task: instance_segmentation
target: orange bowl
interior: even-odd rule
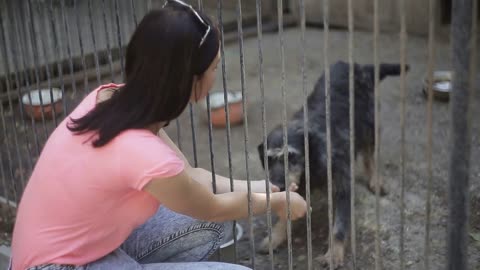
[[[228,104],[229,112],[229,117],[230,125],[235,125],[239,124],[243,122],[243,112],[242,103],[240,102],[235,102],[237,103],[232,103]],[[211,121],[213,126],[218,127],[226,127],[227,125],[225,108],[215,108],[217,109],[211,110]]]
[[[222,128],[227,126],[225,107],[225,96],[224,92],[215,92],[210,94],[210,100],[211,118],[212,126]],[[240,91],[227,91],[227,97],[229,116],[230,125],[237,125],[243,122],[244,117],[243,113],[242,94]],[[206,100],[203,104],[206,114],[207,112]]]
[[[27,93],[22,96],[22,102],[24,110],[28,117],[32,117],[36,120],[42,120],[42,112],[45,119],[52,119],[55,112],[55,116],[63,111],[63,106],[62,93],[60,89],[53,89],[49,89],[33,90]]]

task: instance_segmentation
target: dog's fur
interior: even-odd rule
[[[349,64],[341,61],[330,66],[330,88],[331,104],[330,108],[332,155],[332,167],[335,217],[334,222],[334,245],[324,258],[328,262],[328,256],[333,255],[335,267],[343,265],[344,249],[350,224],[350,176],[349,111]],[[374,191],[375,186],[372,175],[373,171],[374,127],[374,66],[354,64],[355,112],[355,158],[359,154],[363,154],[366,177],[370,179],[369,186],[370,190]],[[327,181],[326,123],[325,96],[325,79],[324,74],[316,84],[314,90],[307,99],[308,113],[309,158],[310,164],[310,185],[312,190],[322,187]],[[296,183],[299,187],[298,192],[305,197],[305,163],[304,130],[304,114],[302,108],[294,114],[292,118],[287,124],[288,177],[291,183]],[[269,133],[267,140],[268,169],[271,182],[279,186],[281,190],[285,190],[286,186],[285,181],[283,127],[279,125]],[[286,240],[286,227],[285,222],[280,221],[273,227],[273,246],[274,250]],[[380,81],[387,76],[400,74],[400,64],[380,64]],[[257,147],[262,165],[265,170],[264,157],[265,150],[263,143]],[[268,251],[268,238],[264,238],[260,251]],[[381,182],[381,194],[386,194]]]

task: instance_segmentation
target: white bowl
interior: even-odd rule
[[[210,93],[210,108],[213,110],[219,108],[223,108],[225,104],[225,99],[223,90],[218,92],[214,92]],[[227,101],[229,104],[239,102],[242,100],[242,95],[241,91],[227,91]],[[205,99],[202,103],[203,108],[205,109],[207,108],[206,101],[206,97]]]

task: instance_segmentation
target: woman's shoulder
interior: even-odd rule
[[[114,149],[116,164],[125,169],[126,176],[134,182],[130,184],[136,189],[141,189],[153,178],[167,178],[176,175],[185,168],[184,162],[168,144],[159,137],[147,130],[136,130],[132,129],[123,132],[116,137],[110,144]]]
[[[139,156],[153,158],[165,158],[170,156],[177,157],[175,151],[165,142],[158,136],[154,134],[150,131],[145,129],[130,129],[120,133],[111,143],[113,147],[120,151],[124,154],[130,155],[130,157],[138,157]]]

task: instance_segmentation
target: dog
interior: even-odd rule
[[[335,268],[342,266],[344,262],[345,245],[350,227],[350,141],[349,104],[349,63],[340,61],[330,66],[330,100],[332,180],[334,212],[333,245],[322,258],[323,263],[328,263],[332,255]],[[288,155],[288,183],[297,183],[299,194],[305,197],[305,155],[304,132],[304,114],[303,108],[296,112],[287,124],[287,140],[288,144],[284,149],[283,126],[279,125],[270,132],[267,138],[267,150],[262,142],[258,147],[258,152],[263,168],[266,168],[264,152],[267,156],[269,177],[271,182],[279,187],[282,191],[286,189],[286,182],[284,162],[284,157]],[[375,183],[373,175],[374,159],[374,115],[374,65],[362,65],[354,63],[354,82],[355,160],[360,153],[363,157],[363,163],[366,177],[369,181],[368,188],[374,193]],[[320,189],[327,183],[326,120],[325,99],[325,75],[321,75],[307,101],[308,115],[308,123],[310,179],[311,190]],[[275,249],[286,240],[286,221],[278,221],[272,229],[272,245]],[[381,81],[388,76],[400,75],[400,64],[380,64],[379,69],[379,77]],[[269,242],[268,236],[261,243],[260,252],[268,252]],[[385,196],[386,192],[380,179],[380,194]]]

